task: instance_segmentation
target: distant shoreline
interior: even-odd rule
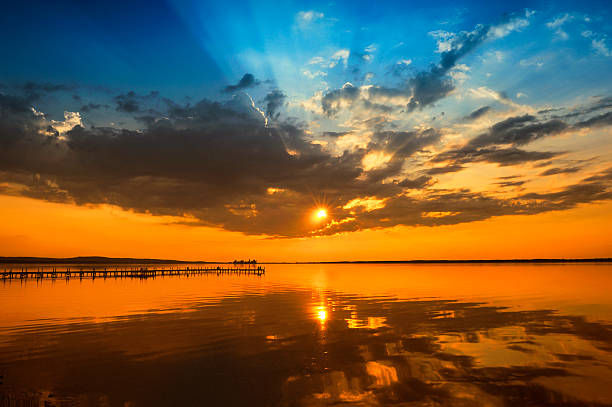
[[[270,262],[262,261],[257,264],[470,264],[493,263],[605,263],[612,262],[612,258],[559,259],[551,258],[537,258],[535,259],[482,259],[460,260],[383,260],[339,261],[324,261],[286,262]],[[191,261],[159,259],[117,258],[94,256],[83,256],[79,257],[61,258],[39,257],[0,257],[0,264],[76,264],[80,263],[99,264],[191,264],[195,263],[202,264],[227,264],[233,262],[221,261]]]

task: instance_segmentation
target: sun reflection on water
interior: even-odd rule
[[[318,318],[323,324],[327,318],[327,311],[325,310],[319,310],[317,314],[318,314]]]
[[[327,307],[324,305],[319,305],[314,308],[314,316],[319,322],[322,330],[326,329],[326,323],[329,317]]]

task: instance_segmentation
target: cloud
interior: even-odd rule
[[[612,53],[609,48],[608,48],[604,38],[599,38],[601,39],[593,39],[592,42],[592,47],[600,54],[604,56],[608,57],[612,56]]]
[[[371,86],[365,96],[373,98],[403,99],[407,101],[405,107],[408,112],[422,109],[435,103],[450,94],[455,88],[453,77],[453,70],[460,59],[464,57],[485,41],[492,38],[500,38],[513,31],[518,30],[528,25],[529,12],[516,16],[512,15],[496,26],[478,25],[471,31],[463,31],[458,33],[438,32],[431,33],[438,39],[438,51],[441,55],[438,63],[431,66],[430,69],[418,72],[399,87]],[[400,76],[405,69],[405,64],[396,65],[390,69],[394,75]],[[337,114],[337,109],[327,109],[323,110],[329,115]],[[337,90],[332,90],[327,94],[336,94]],[[378,106],[375,101],[369,100],[371,104]],[[455,73],[455,77],[463,76]]]
[[[565,14],[557,16],[557,17],[547,23],[546,24],[547,27],[551,29],[556,29],[560,27],[567,22],[571,21],[574,17],[571,15],[567,13],[565,13]]]
[[[379,86],[371,86],[365,94],[364,102],[360,105],[381,109],[381,104],[375,101],[379,99],[398,99],[407,102],[406,109],[410,111],[430,105],[441,99],[454,90],[452,78],[447,75],[458,59],[469,52],[481,41],[486,37],[487,28],[479,25],[473,32],[463,32],[453,39],[450,49],[441,54],[440,63],[433,66],[430,70],[418,72],[415,76],[411,78],[401,87],[394,88]],[[322,99],[324,113],[330,116],[336,115],[343,105],[338,103],[334,106],[338,108],[329,109],[331,101],[341,100],[349,102],[345,106],[349,106],[356,102],[359,96],[358,88],[352,87],[350,95],[345,91],[346,83],[343,88],[329,91]],[[387,109],[393,109],[392,105]]]
[[[520,65],[525,67],[534,66],[537,68],[541,68],[545,64],[536,58],[530,58],[528,59],[523,59],[519,61]]]
[[[612,199],[612,168],[601,173],[560,189],[558,192],[521,194],[510,198],[501,198],[467,190],[433,190],[418,196],[406,195],[387,200],[384,208],[362,213],[349,222],[337,222],[320,231],[321,235],[386,226],[404,225],[417,226],[430,226],[447,225],[484,220],[492,217],[512,215],[531,215],[550,211],[571,209],[581,204],[604,201]]]
[[[168,110],[138,130],[75,126],[60,137],[43,115],[33,110],[24,98],[0,96],[0,180],[23,185],[20,194],[41,199],[88,204],[110,204],[131,210],[159,215],[190,216],[196,224],[216,226],[252,234],[267,234],[277,236],[301,236],[310,234],[313,226],[302,221],[312,206],[312,191],[323,193],[333,202],[348,202],[365,194],[383,199],[408,189],[422,187],[427,177],[418,182],[400,175],[401,165],[389,169],[385,166],[368,174],[363,168],[362,161],[367,151],[359,149],[336,156],[322,150],[321,145],[310,143],[303,129],[287,121],[268,127],[262,114],[247,95],[241,93],[225,103],[204,100],[192,105],[168,104]],[[433,139],[429,134],[386,134],[376,137],[376,146],[397,156],[397,162]],[[278,92],[270,97],[272,115],[277,102],[283,99]],[[386,174],[395,174],[397,180],[381,183]],[[282,192],[271,195],[266,192],[270,187]]]
[[[26,97],[19,95],[12,95],[8,94],[0,93],[0,112],[5,120],[9,119],[14,120],[18,119],[22,115],[28,116],[33,113],[33,109],[31,105],[32,101],[31,97]]]
[[[280,109],[284,104],[286,99],[286,95],[282,91],[278,89],[274,89],[266,95],[264,99],[265,107],[265,111],[267,116],[274,119],[278,118]]]
[[[483,116],[488,113],[491,109],[491,107],[489,106],[484,106],[479,108],[472,112],[463,119],[468,120],[475,120]]]
[[[569,111],[562,109],[544,110],[535,115],[528,114],[510,117],[492,125],[484,132],[472,138],[461,147],[446,149],[430,159],[432,163],[446,162],[450,166],[465,165],[469,163],[482,162],[496,163],[501,166],[508,166],[531,162],[549,160],[565,153],[561,151],[556,152],[548,151],[529,151],[519,148],[542,138],[555,136],[568,132],[591,128],[603,127],[612,125],[612,111],[600,112],[605,109],[609,110],[612,105],[612,99],[608,97],[601,97],[593,103],[587,106],[579,106]],[[549,112],[556,112],[552,117]],[[552,175],[552,169],[550,173],[542,175]]]
[[[482,98],[491,99],[511,107],[518,110],[524,110],[524,107],[510,99],[505,92],[499,92],[483,86],[469,89],[469,94],[476,98]]]
[[[509,118],[497,123],[490,128],[489,131],[478,136],[469,141],[467,145],[468,148],[474,148],[488,146],[496,144],[510,144],[514,146],[520,146],[529,143],[542,137],[559,134],[568,128],[568,124],[558,119],[554,119],[545,121],[539,121],[535,116],[529,115],[523,115]]]
[[[388,67],[387,72],[394,76],[398,77],[402,77],[410,73],[412,69],[411,65],[413,61],[410,59],[403,59]]]
[[[508,35],[512,32],[521,30],[527,27],[530,23],[530,19],[536,12],[527,9],[522,12],[508,14],[499,24],[492,26],[489,34],[491,38],[502,38]]]
[[[541,138],[558,135],[566,131],[580,127],[585,127],[607,123],[608,115],[597,116],[573,125],[559,118],[541,118],[531,115],[522,115],[510,117],[499,122],[490,127],[484,132],[469,140],[463,147],[449,149],[438,154],[430,160],[434,163],[446,162],[450,165],[462,165],[475,162],[484,162],[495,163],[501,166],[508,166],[537,161],[548,160],[564,153],[563,152],[537,151],[529,151],[519,148]]]
[[[90,103],[81,106],[79,110],[82,112],[88,112],[102,108],[108,108],[109,106],[105,104],[99,104],[90,102]]]
[[[496,185],[498,185],[503,188],[510,187],[519,187],[526,183],[528,181],[519,180],[517,181],[507,181],[497,182]]]
[[[497,164],[501,166],[511,166],[536,161],[547,160],[562,154],[558,152],[550,152],[528,151],[514,147],[504,148],[495,147],[487,148],[474,148],[467,146],[459,149],[453,149],[443,152],[432,158],[431,162],[435,163],[442,162],[449,162],[451,166],[465,164],[480,162],[485,162]]]
[[[334,68],[341,60],[342,62],[344,67],[346,67],[348,62],[348,59],[350,55],[350,51],[347,49],[340,49],[333,54],[330,59],[329,68]]]
[[[435,167],[430,169],[425,172],[430,175],[439,175],[449,173],[458,172],[464,169],[465,169],[465,167],[461,165],[457,164],[441,167]]]
[[[29,81],[18,87],[29,93],[36,93],[40,92],[47,93],[62,91],[71,91],[77,88],[77,85],[58,84],[47,82],[37,82]]]
[[[554,167],[556,168],[551,168],[539,174],[541,176],[548,176],[560,174],[576,173],[582,169],[582,167],[570,167],[562,168]]]
[[[424,147],[436,143],[440,140],[440,134],[435,130],[430,128],[422,131],[383,131],[377,132],[372,136],[372,140],[369,149],[380,150],[399,158],[407,158]]]
[[[47,82],[27,81],[27,82],[11,86],[5,85],[0,83],[0,89],[10,89],[14,92],[16,92],[31,103],[38,100],[48,94],[58,92],[67,92],[72,91],[78,88],[78,86],[70,84],[66,84]]]
[[[157,91],[153,91],[146,95],[138,95],[133,91],[129,91],[129,92],[115,96],[114,101],[116,105],[115,110],[119,112],[130,113],[142,112],[146,110],[143,105],[159,97],[159,93]]]
[[[351,104],[357,100],[361,93],[360,89],[348,82],[344,84],[342,88],[330,91],[323,96],[321,100],[322,109],[326,114],[331,116],[337,113],[343,104]]]
[[[317,56],[316,56],[312,58],[311,59],[308,63],[310,65],[318,64],[322,64],[325,61],[323,57]]]
[[[606,43],[607,36],[603,35],[600,35],[588,30],[581,32],[582,36],[586,38],[590,38],[592,47],[598,54],[608,57],[612,56],[612,51],[608,47]]]
[[[252,74],[246,72],[236,85],[229,85],[224,88],[224,92],[228,93],[242,90],[256,86],[260,84],[261,82],[255,78]]]
[[[543,202],[547,205],[555,206],[559,209],[565,209],[574,207],[579,204],[612,199],[612,191],[611,187],[612,175],[612,167],[593,176],[584,179],[578,183],[570,185],[556,192],[540,193],[533,192],[522,195],[518,198]]]
[[[564,24],[573,20],[575,17],[567,13],[563,14],[556,17],[545,25],[550,29],[555,31],[556,38],[562,40],[567,40],[570,36],[561,28]]]
[[[282,90],[272,90],[263,100],[263,113],[246,93],[240,92],[224,103],[204,99],[194,103],[177,103],[154,94],[142,95],[128,92],[112,100],[138,119],[145,111],[148,118],[139,129],[115,127],[85,127],[77,112],[68,112],[62,121],[50,120],[34,107],[27,96],[0,94],[0,182],[13,187],[2,191],[45,200],[80,204],[107,204],[138,212],[179,217],[186,225],[206,225],[244,233],[282,237],[312,236],[399,225],[437,225],[469,222],[496,216],[537,213],[574,207],[579,204],[611,199],[612,171],[595,173],[579,182],[560,189],[539,191],[536,195],[509,189],[499,198],[499,187],[517,187],[520,180],[504,180],[492,191],[473,192],[467,189],[437,189],[434,175],[459,171],[475,163],[487,162],[507,166],[548,161],[564,152],[525,150],[523,146],[541,138],[579,129],[610,125],[611,100],[607,97],[598,98],[589,105],[513,117],[500,121],[461,146],[448,148],[442,143],[445,130],[419,126],[406,131],[395,128],[382,118],[364,120],[365,132],[339,127],[332,131],[320,130],[325,143],[315,139],[311,131],[294,119],[279,119],[278,113],[286,99]],[[363,103],[363,90],[349,83],[324,97],[326,109],[331,112],[348,103]],[[313,197],[324,200],[333,216],[318,226],[306,221],[314,206]],[[149,107],[154,102],[159,112]]]
[[[115,97],[116,106],[116,110],[125,112],[130,113],[136,112],[140,110],[140,106],[136,96],[135,92],[131,91],[126,94],[119,95]]]
[[[313,22],[324,18],[324,13],[315,11],[313,10],[310,10],[306,11],[301,11],[297,13],[296,18],[299,23],[304,24],[308,24]]]
[[[60,134],[64,134],[77,126],[81,126],[83,125],[81,117],[79,112],[72,112],[64,111],[64,121],[59,121],[51,120],[50,126],[56,131]]]
[[[426,106],[434,103],[447,95],[455,89],[452,81],[448,74],[450,69],[454,67],[458,60],[470,52],[487,38],[490,27],[479,25],[473,30],[469,32],[464,31],[454,36],[450,41],[445,51],[441,52],[440,62],[428,71],[419,72],[415,77],[409,80],[409,85],[412,89],[412,96],[408,105],[408,110],[421,109]]]
[[[303,70],[302,71],[303,75],[311,79],[315,79],[315,78],[320,76],[322,77],[327,76],[327,73],[323,71],[318,70],[316,71],[312,71],[305,69]]]
[[[575,128],[597,127],[606,126],[612,125],[612,111],[606,113],[594,116],[587,119],[579,122],[574,125]]]

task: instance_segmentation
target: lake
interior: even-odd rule
[[[0,406],[313,406],[336,405],[365,406],[393,405],[400,406],[612,406],[612,264],[601,264],[352,264],[268,265],[266,275],[229,275],[169,276],[144,279],[126,278],[14,279],[0,282]]]

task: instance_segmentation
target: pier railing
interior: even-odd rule
[[[131,264],[128,265],[8,265],[0,267],[0,279],[55,278],[69,278],[73,277],[84,278],[148,278],[160,276],[187,276],[209,274],[223,275],[228,274],[264,276],[266,267],[255,264],[248,264],[188,265],[137,265]]]

